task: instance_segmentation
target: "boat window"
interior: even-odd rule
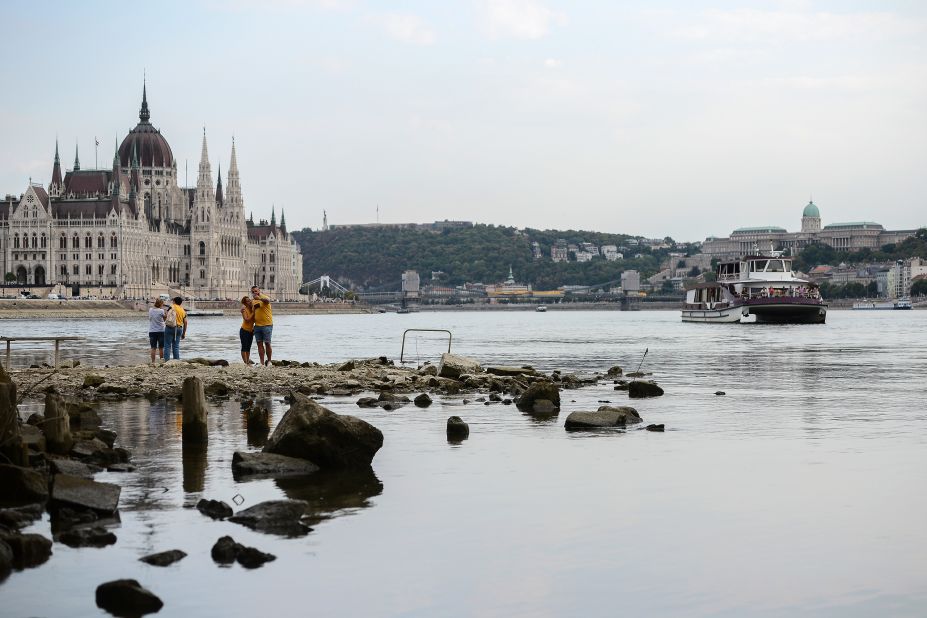
[[[751,262],[751,272],[761,272],[765,271],[767,262],[766,260],[760,261],[759,260]]]
[[[785,260],[783,261],[784,265],[784,270],[789,273],[792,269],[792,264],[791,260]]]
[[[767,268],[767,272],[783,272],[783,267],[782,260],[769,260]]]

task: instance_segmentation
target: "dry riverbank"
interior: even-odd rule
[[[0,299],[0,319],[56,319],[79,318],[105,319],[136,318],[151,305],[141,301],[97,300],[57,300],[35,299]],[[352,314],[373,312],[368,306],[337,303],[275,303],[274,308],[275,315]],[[238,316],[238,306],[234,301],[198,302],[197,309],[222,309],[226,315]]]

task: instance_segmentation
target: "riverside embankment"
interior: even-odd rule
[[[151,305],[141,301],[103,300],[58,300],[36,299],[0,299],[0,319],[67,319],[72,318],[109,319],[132,318],[137,317]],[[353,305],[346,303],[281,303],[274,304],[274,315],[320,315],[370,313],[371,309],[365,305]],[[238,304],[233,301],[205,301],[196,303],[197,309],[220,309],[227,315],[234,316],[238,314]]]

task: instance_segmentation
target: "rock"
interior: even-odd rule
[[[93,481],[81,477],[62,474],[56,474],[53,479],[51,495],[51,501],[56,505],[75,506],[79,508],[84,508],[103,513],[112,513],[117,510],[121,489],[118,485]]]
[[[203,383],[198,377],[192,376],[184,379],[182,389],[182,406],[183,410],[182,433],[182,441],[189,443],[208,443],[207,412]]]
[[[652,381],[636,380],[629,383],[629,398],[644,398],[661,396],[665,393],[662,388]]]
[[[44,422],[45,418],[43,414],[36,412],[31,414],[26,421],[26,424],[36,427],[42,428],[40,427]]]
[[[549,381],[537,381],[530,385],[526,391],[519,397],[516,403],[517,408],[524,412],[534,412],[534,405],[536,400],[548,400],[555,410],[559,410],[560,406],[560,395],[558,386]]]
[[[626,373],[627,377],[636,378],[638,378],[646,376],[647,374],[646,372],[636,371],[627,374]]]
[[[374,408],[378,407],[379,403],[379,399],[372,397],[361,397],[356,403],[357,407],[368,408]]]
[[[44,510],[43,506],[39,504],[27,505],[27,506],[4,509],[0,509],[0,527],[4,527],[10,529],[19,529],[28,526],[35,520],[41,517]]]
[[[380,402],[384,402],[397,403],[402,404],[412,402],[407,396],[403,395],[399,395],[392,393],[383,391],[379,393],[378,400]]]
[[[225,519],[233,515],[233,510],[228,504],[222,501],[207,499],[200,499],[196,505],[197,510],[215,520]]]
[[[108,447],[113,448],[117,435],[114,431],[103,429],[97,429],[94,433],[94,437],[102,442],[108,446]]]
[[[629,390],[629,386],[630,382],[622,380],[617,380],[613,390],[620,391],[625,391]]]
[[[50,510],[52,529],[57,530],[67,529],[76,525],[93,523],[99,519],[96,513],[92,511],[84,509],[73,509],[69,507],[55,507]]]
[[[322,468],[345,468],[370,467],[373,457],[383,444],[383,435],[377,428],[362,420],[352,416],[336,414],[303,395],[294,392],[292,404],[268,439],[264,452],[285,455],[309,460]]]
[[[164,567],[180,560],[187,556],[185,552],[175,549],[148,555],[140,558],[139,560],[148,564],[155,566]]]
[[[424,366],[419,370],[418,374],[422,376],[438,376],[438,370],[437,366],[428,364]]]
[[[493,375],[506,377],[533,376],[538,375],[537,371],[533,368],[529,366],[524,366],[520,367],[514,366],[490,366],[485,368],[485,372]]]
[[[342,371],[346,372],[349,371],[353,371],[356,367],[356,363],[352,360],[351,360],[344,363],[337,368],[338,371]]]
[[[469,427],[467,423],[462,420],[459,416],[450,416],[447,421],[446,431],[447,439],[450,441],[459,441],[468,438],[469,434]]]
[[[205,387],[204,392],[205,395],[211,397],[227,397],[231,390],[227,384],[217,381],[211,383]]]
[[[135,472],[135,466],[131,464],[127,463],[115,463],[108,466],[107,469],[108,472],[123,473]]]
[[[609,368],[606,373],[607,376],[621,376],[623,373],[623,369],[619,366],[616,365]]]
[[[273,500],[264,502],[243,510],[230,517],[229,521],[240,524],[257,531],[270,534],[292,537],[305,535],[313,529],[303,522],[303,518],[309,510],[309,503],[302,500]]]
[[[559,407],[555,406],[553,402],[547,399],[536,399],[534,402],[530,413],[542,415],[549,415],[557,413],[559,411]]]
[[[422,393],[414,398],[413,402],[416,407],[426,408],[431,405],[433,401],[430,396],[426,393]]]
[[[629,407],[600,406],[596,412],[585,412],[581,411],[573,412],[568,416],[565,422],[565,428],[569,430],[610,427],[621,427],[642,422],[641,418],[636,409]]]
[[[217,540],[211,550],[211,556],[214,561],[219,564],[232,564],[235,560],[242,546],[236,542],[229,536],[223,536]]]
[[[94,526],[92,527],[76,527],[59,534],[56,540],[72,548],[89,547],[96,547],[100,548],[117,543],[117,536],[101,526]]]
[[[6,464],[0,464],[0,505],[9,506],[17,506],[41,502],[45,502],[48,498],[47,480],[45,475],[33,469]]]
[[[98,387],[102,385],[106,380],[101,376],[93,374],[88,374],[84,376],[83,385],[84,388],[94,387]]]
[[[271,554],[262,552],[255,548],[251,547],[242,547],[236,557],[237,561],[245,568],[251,569],[258,568],[267,562],[275,560],[277,557]]]
[[[504,398],[502,401],[503,405],[511,405],[513,404],[513,400],[509,398]]]
[[[723,391],[719,391],[721,390],[717,391],[714,394],[718,396],[723,396],[727,394]]]
[[[124,395],[128,393],[128,388],[124,386],[108,384],[104,384],[97,389],[97,394],[107,394]]]
[[[4,541],[0,539],[0,583],[9,575],[13,568],[14,557],[11,547]]]
[[[67,408],[72,431],[98,429],[102,423],[102,420],[98,413],[88,404],[82,402],[78,403],[69,401]]]
[[[650,424],[645,427],[646,431],[659,432],[664,432],[664,424]]]
[[[35,426],[26,424],[21,427],[21,436],[23,445],[35,452],[44,452],[46,449],[46,437],[42,430]]]
[[[42,535],[33,533],[27,534],[0,534],[0,540],[10,547],[13,556],[12,561],[13,568],[19,570],[38,566],[46,562],[52,554],[52,541]]]
[[[122,579],[104,583],[97,587],[95,597],[97,606],[116,616],[130,616],[137,617],[146,614],[158,612],[163,606],[163,602],[150,591],[142,587],[137,580],[129,579]]]
[[[254,453],[237,451],[233,454],[232,467],[235,474],[245,476],[259,476],[268,478],[310,474],[319,470],[318,466],[309,460],[271,453],[258,452]]]
[[[504,399],[503,398],[498,392],[492,392],[489,396],[489,402],[500,402]]]
[[[444,378],[457,379],[464,374],[482,373],[482,368],[478,362],[469,358],[448,353],[443,353],[437,369],[437,375]]]

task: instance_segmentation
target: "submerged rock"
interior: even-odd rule
[[[664,432],[664,424],[650,424],[645,427],[646,431],[659,432]]]
[[[665,393],[662,388],[652,381],[636,380],[629,383],[629,398],[644,398],[661,396]]]
[[[203,514],[213,519],[225,519],[233,515],[233,510],[228,504],[222,501],[207,499],[200,499],[196,505],[197,510]]]
[[[52,554],[52,541],[44,536],[35,533],[23,534],[6,534],[0,533],[0,541],[4,542],[12,551],[12,567],[18,570],[36,567],[46,562]]]
[[[245,546],[237,542],[231,536],[224,536],[217,540],[212,549],[211,554],[214,561],[219,564],[231,564],[236,561],[245,568],[252,569],[260,567],[266,562],[275,560],[277,557],[271,554],[262,552],[255,548]]]
[[[723,396],[727,394],[723,391],[719,391],[721,390],[717,391],[714,394],[718,396]]]
[[[596,412],[577,411],[570,414],[565,421],[565,428],[569,430],[614,427],[621,427],[642,422],[642,418],[634,408],[627,407],[600,406]]]
[[[560,407],[560,396],[559,387],[554,383],[547,381],[539,381],[530,385],[526,391],[517,399],[516,405],[520,411],[527,412],[535,412],[544,413],[547,411],[557,411]],[[548,402],[539,404],[539,409],[535,410],[535,403],[540,400]]]
[[[237,451],[233,454],[232,465],[235,475],[250,476],[274,477],[310,474],[319,470],[319,467],[309,460],[271,453],[258,452],[254,453]]]
[[[469,427],[467,423],[462,420],[459,416],[450,416],[447,421],[446,431],[447,439],[450,441],[459,441],[468,438],[469,434]]]
[[[616,365],[609,368],[606,373],[607,376],[623,376],[623,369],[619,366]]]
[[[63,474],[56,474],[53,480],[51,496],[51,501],[57,505],[75,506],[105,513],[111,513],[117,510],[121,489],[118,485],[93,481],[80,477]]]
[[[89,547],[103,547],[117,543],[117,538],[115,534],[107,530],[101,526],[94,526],[92,527],[81,527],[73,528],[62,533],[58,536],[56,540],[72,548]]]
[[[432,404],[433,402],[432,398],[426,393],[421,393],[413,399],[413,402],[416,407],[426,408]]]
[[[122,579],[104,583],[97,587],[95,595],[96,605],[101,608],[117,616],[141,616],[146,614],[158,612],[163,606],[163,602],[154,594],[141,586],[139,582],[133,579]]]
[[[187,556],[185,552],[175,549],[148,555],[140,558],[139,560],[148,564],[155,566],[164,567],[180,560]]]
[[[229,521],[243,525],[256,531],[284,536],[303,536],[313,529],[303,522],[304,517],[309,511],[310,504],[302,500],[274,500],[263,502],[243,510],[230,517]]]
[[[293,393],[293,402],[267,441],[264,452],[285,455],[309,460],[322,468],[346,468],[369,467],[373,458],[383,444],[383,434],[377,428],[358,418],[347,415],[338,415],[301,394]]]

